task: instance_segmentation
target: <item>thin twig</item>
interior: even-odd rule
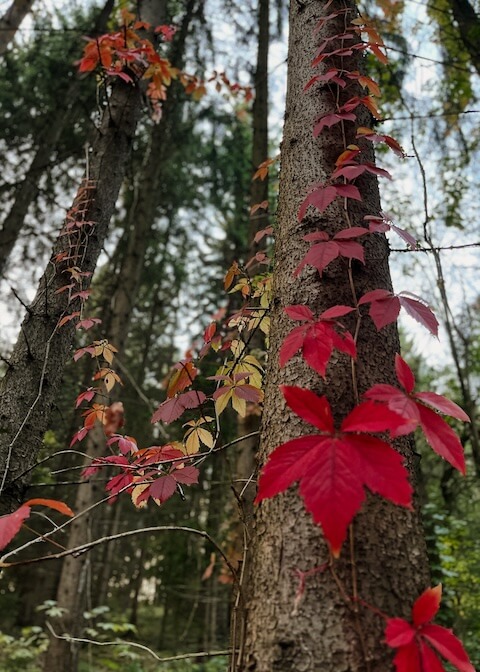
[[[99,646],[126,646],[139,649],[147,653],[160,663],[163,663],[194,658],[207,658],[231,654],[231,649],[208,652],[199,652],[183,654],[161,658],[153,650],[146,646],[136,642],[120,640],[102,642],[95,640],[75,637],[68,635],[60,635],[56,633],[51,624],[47,620],[46,625],[51,634],[57,639],[64,640],[68,642],[73,642],[84,643]]]

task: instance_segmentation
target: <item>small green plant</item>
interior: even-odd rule
[[[16,636],[8,635],[0,631],[0,672],[41,672],[38,663],[40,655],[45,652],[48,646],[48,637],[42,628],[38,626],[30,626],[22,629],[20,635]]]

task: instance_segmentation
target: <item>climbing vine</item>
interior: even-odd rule
[[[358,124],[358,110],[365,107],[375,120],[381,118],[376,100],[380,94],[377,83],[359,71],[350,71],[344,63],[355,51],[370,52],[384,64],[387,60],[382,39],[364,17],[349,18],[350,9],[340,9],[319,19],[315,33],[332,20],[344,16],[344,31],[324,39],[313,56],[314,73],[304,87],[304,94],[326,86],[332,93],[332,109],[313,121],[313,137],[338,124],[345,140],[345,124],[355,124],[357,144],[345,143],[329,178],[310,187],[297,211],[300,224],[312,210],[323,214],[337,198],[343,205],[343,227],[332,236],[320,229],[303,236],[308,249],[294,272],[291,282],[300,282],[305,267],[315,268],[320,277],[332,262],[342,263],[351,291],[351,304],[332,305],[316,316],[308,305],[287,305],[284,311],[294,325],[281,346],[279,361],[281,368],[298,356],[324,379],[332,356],[338,352],[350,357],[355,406],[337,428],[327,398],[296,386],[280,387],[288,407],[316,430],[277,446],[261,472],[256,503],[281,493],[297,481],[307,510],[321,527],[330,552],[329,560],[318,571],[327,571],[341,554],[351,523],[364,502],[367,490],[403,507],[412,508],[412,488],[402,455],[394,447],[393,440],[421,428],[432,449],[464,475],[465,461],[461,442],[442,414],[468,423],[468,415],[453,402],[433,392],[416,392],[414,374],[398,353],[394,363],[398,385],[378,383],[360,395],[356,364],[357,344],[364,320],[371,320],[378,331],[395,321],[402,308],[436,337],[439,323],[424,300],[405,291],[395,294],[381,286],[359,297],[352,269],[354,263],[364,264],[364,240],[391,230],[413,249],[417,244],[411,235],[395,226],[386,216],[373,213],[364,217],[364,226],[352,225],[351,202],[364,200],[356,179],[366,173],[391,180],[389,173],[366,158],[371,143],[383,143],[400,157],[404,152],[395,138]],[[122,402],[109,403],[109,394],[121,380],[114,368],[115,346],[100,339],[75,351],[75,361],[88,354],[97,361],[93,385],[80,393],[75,404],[82,409],[83,425],[74,435],[71,446],[83,440],[94,427],[102,425],[111,455],[94,459],[83,472],[85,477],[105,468],[116,469],[106,486],[111,502],[127,491],[136,507],[146,506],[150,500],[159,505],[198,481],[200,466],[211,453],[222,448],[220,441],[221,416],[229,405],[241,416],[255,412],[263,400],[263,364],[249,352],[249,344],[258,330],[268,337],[271,276],[267,273],[250,276],[249,267],[271,263],[263,250],[244,265],[234,262],[225,275],[224,290],[241,295],[243,303],[234,315],[208,324],[201,343],[174,366],[166,386],[166,398],[153,413],[152,423],[170,424],[191,410],[182,437],[162,445],[139,447],[135,438],[119,433],[124,423]],[[156,120],[162,115],[160,105],[173,78],[178,78],[187,92],[199,99],[205,92],[206,82],[175,69],[140,32],[153,28],[124,11],[122,30],[88,41],[78,69],[83,73],[99,69],[105,82],[117,77],[132,85],[144,79]],[[475,672],[463,647],[450,630],[431,623],[440,606],[441,587],[427,589],[413,604],[411,622],[383,613],[357,595],[342,595],[352,603],[360,603],[385,619],[385,641],[395,651],[396,672],[437,672],[443,669],[442,657],[462,672]],[[77,329],[88,330],[101,321],[84,313],[89,294],[79,260],[95,224],[83,217],[95,186],[86,176],[62,233],[69,238],[69,251],[54,259],[57,269],[67,280],[59,292],[68,292],[69,304],[76,300],[81,307],[59,319],[58,329],[73,320]],[[20,528],[32,504],[45,504],[70,515],[67,506],[47,500],[32,500],[0,520],[0,547],[6,546]],[[214,350],[223,360],[215,374],[198,384],[202,360]],[[248,88],[231,83],[225,75],[216,73],[209,79],[218,87],[226,86],[234,95],[241,90],[247,100],[252,96]],[[153,31],[167,41],[175,34],[171,26],[160,26]],[[274,160],[268,158],[258,169],[255,177],[263,180]],[[270,226],[257,234],[256,241],[275,232]],[[252,207],[252,213],[269,205],[265,202]],[[305,588],[305,572],[295,609]],[[351,562],[355,563],[353,543],[350,544]]]

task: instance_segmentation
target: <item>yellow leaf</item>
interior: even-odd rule
[[[215,407],[217,415],[220,415],[225,409],[229,401],[232,396],[232,389],[230,389],[224,394],[220,395],[215,401]]]
[[[234,409],[241,417],[245,417],[246,413],[246,401],[236,396],[234,391],[233,390],[232,399],[232,405]]]

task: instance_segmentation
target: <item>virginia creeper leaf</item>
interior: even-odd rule
[[[463,646],[451,630],[431,623],[438,611],[441,597],[441,585],[427,590],[415,601],[412,610],[413,625],[401,618],[388,618],[385,633],[386,642],[390,647],[398,649],[394,659],[397,672],[445,672],[444,668],[436,653],[438,653],[451,663],[460,672],[476,672],[473,667]]]
[[[30,507],[35,505],[44,506],[48,507],[73,518],[74,513],[70,507],[63,502],[55,500],[39,498],[35,498],[25,502],[24,506],[28,506]]]
[[[303,436],[277,447],[271,455],[261,474],[257,498],[258,502],[282,492],[296,481],[300,481],[300,493],[307,509],[322,529],[333,554],[338,556],[349,525],[365,498],[364,487],[404,506],[410,506],[412,489],[408,481],[408,473],[404,467],[402,457],[388,444],[368,434],[344,432],[335,432],[333,419],[328,401],[325,397],[317,397],[313,392],[299,388],[283,386],[282,391],[290,408],[301,417],[321,430],[320,434]],[[379,418],[378,409],[372,409],[375,417]],[[382,427],[383,432],[389,425],[391,418]],[[343,425],[348,427],[349,419],[348,415]],[[374,420],[365,418],[366,425]]]
[[[30,507],[24,504],[12,513],[0,517],[0,550],[4,548],[16,535],[19,531],[23,523],[30,515]]]
[[[420,423],[426,439],[435,452],[445,459],[464,475],[466,471],[464,453],[462,445],[457,435],[454,431],[439,415],[422,404],[417,405],[420,415]]]
[[[415,602],[412,611],[412,620],[414,625],[418,627],[432,620],[436,615],[440,607],[442,592],[442,587],[440,583],[436,587],[426,589]]]
[[[289,407],[299,416],[307,422],[321,430],[330,434],[334,432],[334,426],[329,403],[326,397],[319,397],[310,390],[292,386],[281,385],[280,388]]]
[[[168,424],[176,420],[188,409],[198,408],[206,399],[206,395],[201,391],[195,391],[193,390],[186,393],[181,394],[171,399],[168,399],[161,403],[151,418],[151,422],[155,423],[161,420],[165,423]]]

